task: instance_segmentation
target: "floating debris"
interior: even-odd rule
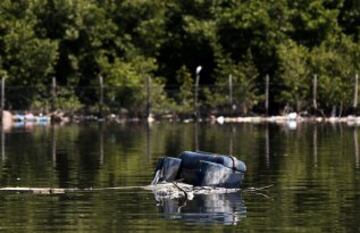
[[[245,163],[232,156],[215,154],[204,152],[200,152],[184,151],[178,158],[172,157],[167,157],[159,159],[159,161],[155,171],[155,176],[150,184],[154,185],[160,182],[167,182],[180,181],[183,183],[195,186],[206,186],[230,188],[239,188],[244,178],[244,174],[246,171],[246,167]]]

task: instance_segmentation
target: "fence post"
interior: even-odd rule
[[[4,122],[3,118],[4,114],[3,114],[5,106],[5,76],[2,76],[1,83],[1,98],[0,102],[1,114],[1,129],[0,127],[1,133],[1,151],[2,161],[5,161],[6,157],[5,152],[5,135],[4,126]]]
[[[353,135],[354,147],[355,163],[355,167],[358,168],[360,167],[359,149],[358,137],[357,128],[358,127],[354,127],[353,130]]]
[[[199,126],[199,122],[197,121],[195,121],[194,124],[194,137],[195,151],[199,151],[199,128],[198,130]]]
[[[102,166],[104,162],[104,126],[103,122],[100,122],[99,125],[99,131],[98,129],[99,133],[99,164]]]
[[[268,169],[270,166],[270,137],[269,128],[269,124],[266,124],[265,133],[265,156],[266,162],[265,160],[266,166]]]
[[[199,115],[198,110],[198,92],[199,86],[200,72],[202,68],[203,67],[199,66],[196,69],[196,76],[195,85],[194,102],[194,114],[196,119],[198,119]]]
[[[356,112],[357,108],[358,102],[358,74],[356,74],[355,77],[354,89],[354,93],[353,106],[354,112],[356,115],[357,110]]]
[[[316,112],[317,109],[317,77],[316,73],[313,77],[313,107]]]
[[[53,167],[56,167],[57,161],[57,153],[56,155],[57,149],[57,142],[56,127],[53,123],[51,126],[51,140],[52,157]]]
[[[3,113],[5,106],[5,76],[2,76],[1,83],[1,103],[0,105],[1,111],[0,115],[1,113],[1,121],[3,125]]]
[[[56,81],[56,77],[53,77],[52,80],[52,99],[51,110],[52,112],[56,111],[56,107],[57,95],[56,88],[57,84]]]
[[[146,79],[146,91],[147,95],[146,106],[146,113],[148,119],[151,115],[151,100],[152,102],[151,95],[151,91],[152,81],[150,76],[147,76]]]
[[[317,126],[315,123],[313,133],[313,159],[314,167],[317,167],[318,165],[318,151],[317,142],[318,144],[317,136],[318,132],[317,131]]]
[[[150,161],[152,156],[151,149],[152,142],[151,129],[151,125],[149,124],[147,124],[145,125],[146,129],[146,155],[149,161]]]
[[[231,109],[232,113],[234,109],[233,106],[233,83],[232,76],[230,73],[229,78],[229,101]]]
[[[104,105],[103,100],[103,78],[100,74],[99,79],[99,94],[100,92],[99,97],[99,113],[102,119],[103,115],[103,103]]]
[[[2,125],[1,129],[0,127],[1,145],[1,156],[3,163],[6,159],[5,148],[5,130],[3,124]]]
[[[265,80],[265,110],[267,116],[269,112],[269,76],[267,73]]]

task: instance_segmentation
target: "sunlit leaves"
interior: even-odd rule
[[[48,96],[51,77],[55,76],[59,85],[65,88],[68,97],[88,106],[95,106],[98,102],[98,76],[103,75],[106,85],[112,88],[106,94],[108,109],[126,108],[139,113],[145,106],[145,77],[151,77],[153,82],[153,100],[157,110],[171,108],[175,111],[192,112],[194,70],[199,65],[203,65],[200,82],[200,100],[202,107],[221,108],[229,104],[228,77],[232,74],[234,85],[233,91],[235,104],[243,107],[243,112],[248,112],[262,104],[264,79],[266,74],[271,75],[270,101],[281,108],[287,104],[302,110],[306,108],[310,97],[311,79],[315,73],[319,76],[319,104],[328,109],[332,105],[349,104],[351,94],[348,90],[354,76],[359,70],[360,51],[359,40],[359,3],[354,0],[292,0],[170,0],[166,1],[160,0],[38,0],[18,1],[2,0],[0,4],[0,75],[8,75],[10,85],[31,86],[24,95],[27,102],[20,105],[10,94],[8,101],[12,105],[25,108],[41,96]]]
[[[306,99],[309,99],[310,93],[309,95],[311,84],[311,73],[309,72],[308,61],[308,51],[306,47],[297,44],[296,42],[290,40],[286,43],[280,44],[277,51],[279,59],[279,67],[278,74],[281,81],[283,85],[280,98],[287,104],[291,104],[294,110],[301,111],[301,106]]]

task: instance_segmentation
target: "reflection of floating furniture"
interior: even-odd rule
[[[239,223],[242,219],[246,217],[247,211],[244,201],[243,201],[241,193],[237,192],[231,193],[215,193],[207,195],[196,195],[193,200],[183,203],[176,199],[162,199],[159,203],[160,210],[166,219],[178,219],[186,222],[205,223],[217,223],[229,225],[234,225]]]
[[[210,186],[232,188],[239,188],[243,180],[246,170],[246,166],[242,161],[238,160],[234,157],[225,155],[220,155],[202,152],[195,152],[185,151],[178,158],[168,157],[160,159],[156,169],[156,173],[152,183],[154,185],[161,181],[170,182],[178,180],[182,182],[196,186]]]

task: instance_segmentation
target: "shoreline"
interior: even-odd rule
[[[74,114],[70,115],[64,114],[58,115],[52,114],[36,116],[37,115],[31,115],[31,117],[19,117],[19,115],[4,111],[3,114],[3,125],[37,124],[41,125],[54,124],[60,124],[90,122],[109,122],[122,124],[129,123],[145,122],[149,123],[158,122],[180,122],[184,123],[205,122],[218,124],[237,123],[251,123],[255,124],[266,123],[274,123],[278,124],[291,123],[295,124],[302,123],[346,123],[350,125],[360,125],[360,116],[351,115],[339,117],[330,117],[308,116],[301,116],[296,113],[290,113],[286,115],[266,116],[249,116],[229,117],[212,115],[208,117],[195,119],[190,117],[186,118],[182,118],[170,115],[162,116],[155,116],[151,115],[147,118],[131,117],[127,117],[111,114],[104,117],[99,117],[95,115],[82,115]]]

